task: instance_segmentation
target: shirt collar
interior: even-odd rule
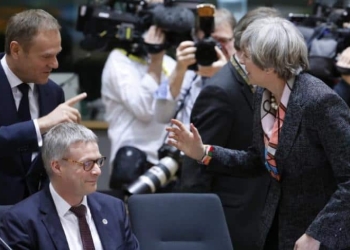
[[[1,64],[4,70],[6,76],[9,82],[12,89],[23,83],[12,71],[9,67],[6,59],[7,55],[5,54],[1,60]],[[34,90],[34,83],[28,83],[28,84],[33,92]]]
[[[71,207],[56,191],[53,186],[51,182],[49,185],[50,192],[52,196],[54,203],[58,213],[59,217],[64,217]],[[81,204],[85,205],[87,208],[88,210],[87,199],[86,195],[85,195]]]
[[[245,66],[246,65],[241,64],[239,59],[236,53],[235,52],[234,57],[238,65],[241,67],[245,74],[247,74],[247,72]]]

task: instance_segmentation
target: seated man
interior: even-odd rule
[[[42,151],[42,155],[46,170],[50,180],[50,185],[44,189],[12,207],[2,218],[0,229],[0,237],[11,247],[15,249],[72,249],[76,250],[83,249],[139,249],[139,243],[131,231],[123,202],[113,197],[96,192],[97,180],[101,172],[101,168],[105,161],[105,157],[100,154],[96,135],[90,130],[81,125],[72,123],[62,123],[52,128],[45,136]]]

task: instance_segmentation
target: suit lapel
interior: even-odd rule
[[[300,125],[302,117],[302,105],[300,102],[300,96],[302,93],[300,85],[299,77],[296,78],[294,86],[289,100],[285,118],[278,144],[278,148],[277,148],[275,156],[277,161],[279,159],[283,159],[287,157],[292,147]]]
[[[108,223],[111,223],[104,217],[104,213],[103,209],[99,203],[93,198],[94,197],[90,195],[86,198],[88,198],[88,202],[92,217],[94,221],[94,223],[98,232],[100,240],[104,250],[111,249],[111,247],[115,245],[115,240],[113,240],[116,236],[116,232],[113,232],[113,231]]]
[[[261,153],[261,156],[264,163],[265,160],[265,150],[264,137],[264,133],[262,128],[261,117],[261,110],[262,94],[264,90],[263,88],[259,87],[258,87],[254,96],[254,98],[256,98],[255,104],[254,117],[253,131],[256,135],[255,136],[257,141],[256,142]]]
[[[233,76],[237,81],[239,84],[241,88],[242,93],[245,98],[251,109],[253,109],[253,104],[252,91],[251,91],[249,86],[248,85],[245,81],[237,71],[232,64],[231,62],[230,65],[230,69]]]
[[[18,120],[17,111],[10,84],[6,76],[3,68],[0,62],[0,91],[1,95],[0,102],[0,124],[3,125],[10,125],[18,122]],[[0,55],[0,61],[4,55]]]
[[[43,85],[36,84],[38,90],[39,98],[39,117],[45,116],[46,115],[52,111],[50,105],[47,104],[53,103],[52,102],[52,96],[50,96],[50,92],[47,86],[47,84]]]
[[[62,226],[55,206],[50,192],[49,190],[49,186],[47,186],[44,191],[44,192],[41,193],[40,204],[40,210],[42,214],[42,215],[41,219],[45,226],[54,244],[56,249],[69,249],[68,243],[64,233],[63,227]]]

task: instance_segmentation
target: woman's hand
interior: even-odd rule
[[[185,127],[183,123],[175,119],[170,120],[174,126],[172,127],[168,127],[165,129],[169,132],[169,136],[168,144],[173,146],[182,151],[188,156],[198,161],[202,159],[205,153],[205,148],[203,144],[200,136],[197,130],[192,123],[190,126],[190,131]]]
[[[320,246],[320,242],[310,236],[306,234],[303,234],[296,242],[294,248],[294,250],[319,250]]]

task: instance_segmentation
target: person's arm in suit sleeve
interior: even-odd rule
[[[265,170],[260,160],[258,152],[252,146],[246,151],[233,150],[222,148],[227,146],[230,137],[232,125],[236,119],[242,119],[236,115],[236,110],[242,107],[235,107],[231,101],[231,99],[223,89],[214,85],[208,85],[202,90],[195,103],[191,116],[191,121],[197,129],[201,137],[204,144],[216,145],[214,153],[218,158],[214,157],[209,166],[200,165],[197,161],[185,156],[181,173],[180,189],[185,191],[190,189],[195,192],[202,191],[200,192],[208,191],[212,179],[210,174],[215,173],[216,169],[220,167],[226,168],[229,167],[232,174],[238,177],[251,177],[260,175]]]
[[[32,149],[38,150],[38,141],[36,131],[33,120],[29,120],[31,121],[21,122],[7,126],[0,126],[0,157],[4,157],[9,156],[20,153],[22,151],[33,151]]]
[[[16,215],[10,211],[7,211],[2,217],[0,224],[0,236],[7,245],[16,250],[35,249],[30,240],[29,230],[28,225],[24,225]],[[1,249],[6,249],[4,245],[0,243]]]
[[[349,229],[350,221],[350,155],[350,149],[349,145],[350,139],[350,116],[347,105],[339,97],[333,94],[329,94],[312,103],[313,107],[310,113],[315,119],[314,125],[321,142],[323,150],[329,161],[333,171],[334,176],[337,182],[337,188],[324,208],[318,214],[305,233],[312,237],[331,249],[343,249],[349,246],[350,233]]]
[[[42,136],[40,133],[40,128],[35,126],[34,120],[29,120],[31,121],[20,122],[6,126],[0,126],[0,157],[5,157],[14,155],[22,152],[23,151],[37,151],[42,145]],[[56,99],[57,99],[53,108],[54,109],[60,104],[64,102],[64,94],[61,88],[57,92]],[[37,123],[38,119],[35,119]]]
[[[228,96],[223,89],[214,85],[209,85],[204,87],[197,98],[191,113],[191,121],[198,130],[204,144],[217,145],[225,146],[229,137],[231,125],[234,119],[234,111],[235,107],[232,106]],[[197,163],[197,161],[185,156],[183,160],[180,182],[181,191],[204,192],[210,191],[210,189],[212,178],[210,174],[208,174],[204,166]]]

